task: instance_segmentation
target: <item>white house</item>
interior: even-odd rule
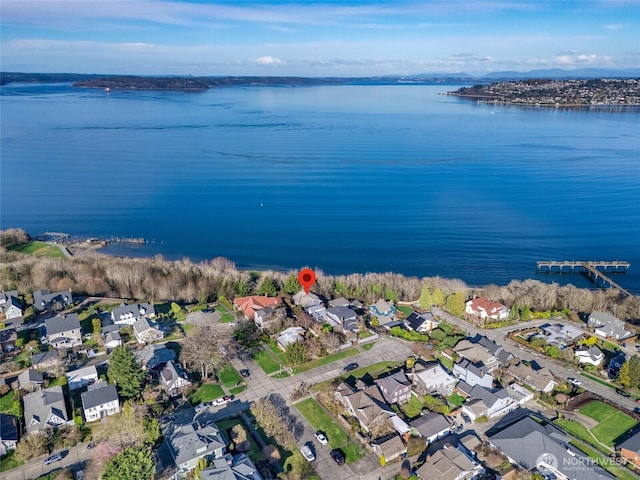
[[[21,318],[23,314],[22,309],[22,305],[19,299],[18,292],[15,290],[11,291],[5,292],[0,293],[0,313],[4,313],[6,320],[13,320]]]
[[[95,421],[110,415],[116,414],[121,410],[115,385],[108,384],[105,382],[99,382],[89,386],[87,391],[81,394],[81,399],[85,418],[87,422]]]
[[[604,338],[611,338],[617,340],[623,340],[632,336],[633,332],[625,329],[625,322],[606,312],[593,311],[588,318],[588,325],[595,328],[595,334]]]
[[[482,363],[474,363],[464,358],[461,362],[454,365],[454,373],[455,377],[471,386],[480,385],[491,389],[494,380],[493,376],[489,373],[488,368]]]
[[[24,418],[27,433],[40,432],[66,424],[71,424],[73,423],[68,414],[63,390],[61,386],[56,386],[45,389],[36,391],[28,394],[23,397],[24,411]]]
[[[505,389],[501,389],[492,391],[477,384],[470,392],[470,398],[463,405],[463,412],[473,420],[485,415],[489,418],[493,418],[504,415],[520,407],[520,404],[511,397]]]
[[[158,328],[156,323],[151,321],[144,317],[142,317],[135,321],[132,326],[133,332],[136,339],[140,344],[152,343],[156,341],[164,339],[164,333]]]
[[[287,346],[293,343],[300,342],[304,340],[305,329],[301,327],[290,327],[280,332],[277,338],[277,343],[282,350],[286,350]]]
[[[594,345],[588,348],[584,347],[579,349],[575,351],[575,356],[577,357],[580,364],[587,364],[596,366],[600,366],[604,359],[604,353],[596,346]]]
[[[134,304],[129,304],[129,305],[122,303],[121,305],[113,310],[111,314],[111,318],[115,324],[124,325],[133,325],[135,321],[141,318],[155,318],[155,311],[154,306],[148,303]]]
[[[469,315],[472,315],[480,318],[484,320],[492,320],[497,321],[509,318],[510,310],[505,306],[497,302],[492,301],[486,297],[478,297],[466,302],[465,312]]]
[[[82,334],[78,314],[75,313],[64,315],[59,315],[45,320],[46,338],[47,342],[55,348],[70,348],[82,344]]]
[[[191,385],[191,383],[183,369],[172,360],[167,362],[159,374],[159,378],[160,382],[167,393],[171,397],[177,396],[186,388]]]
[[[98,374],[95,366],[90,366],[79,369],[67,372],[66,375],[69,390],[74,390],[78,389],[95,382],[98,380]]]
[[[409,423],[416,433],[423,437],[427,445],[450,434],[451,424],[443,414],[432,412],[427,412]]]
[[[445,397],[452,394],[458,380],[447,372],[438,362],[426,362],[420,359],[416,363],[412,372],[408,374],[413,383],[414,387],[420,392],[426,394],[431,394],[436,393]]]

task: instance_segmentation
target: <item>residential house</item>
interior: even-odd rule
[[[474,363],[467,359],[463,359],[462,361],[454,365],[454,374],[456,378],[465,382],[471,386],[480,385],[488,388],[492,388],[494,379],[492,375],[489,373],[488,369],[482,362]]]
[[[384,400],[389,404],[402,404],[408,402],[411,397],[411,384],[402,370],[382,378],[378,378],[375,382],[383,396]]]
[[[480,318],[484,321],[498,321],[507,319],[509,316],[510,310],[505,306],[497,302],[492,301],[486,297],[477,297],[466,302],[465,311],[468,315]]]
[[[0,295],[0,313],[4,314],[6,320],[12,323],[21,323],[23,313],[22,304],[19,299],[18,291],[14,290],[13,291],[1,292]]]
[[[444,369],[440,363],[436,362],[427,362],[421,359],[418,359],[409,375],[417,391],[421,394],[438,394],[445,397],[452,394],[458,380]]]
[[[328,302],[330,308],[331,307],[340,307],[338,306],[345,307],[351,307],[352,303],[347,299],[343,297],[333,299]]]
[[[371,446],[374,452],[380,457],[384,457],[385,462],[389,462],[407,453],[407,449],[399,435],[395,434],[390,434],[383,437],[381,437],[372,441]]]
[[[6,455],[10,450],[15,450],[19,439],[18,432],[18,420],[15,416],[2,413],[0,413],[0,455]]]
[[[511,462],[530,472],[541,471],[551,472],[556,478],[563,479],[596,480],[615,479],[582,453],[569,445],[571,439],[551,424],[539,423],[529,416],[526,416],[498,431],[489,435],[489,441],[492,446],[501,450]]]
[[[138,319],[145,318],[149,319],[154,318],[156,314],[154,306],[150,303],[130,304],[123,303],[111,312],[111,318],[114,323],[120,325],[133,325]]]
[[[120,406],[116,386],[105,382],[97,382],[89,386],[86,392],[81,393],[82,406],[86,422],[92,422],[117,413],[120,411]]]
[[[476,460],[468,455],[461,449],[456,448],[449,444],[445,444],[443,448],[437,450],[432,454],[427,456],[425,463],[416,470],[416,476],[421,480],[473,480],[482,478],[485,472],[484,467]]]
[[[222,313],[218,311],[200,310],[188,313],[184,321],[185,323],[196,326],[201,327],[215,327],[219,326],[222,318]]]
[[[323,323],[327,321],[326,318],[326,314],[327,310],[324,304],[315,304],[305,307],[304,309],[315,321],[319,323]]]
[[[116,327],[108,329],[107,327],[102,329],[102,333],[104,345],[108,352],[119,346],[123,345],[122,338],[119,331],[119,326],[115,325],[112,325],[108,327]]]
[[[334,325],[342,327],[346,331],[353,331],[358,328],[356,312],[350,308],[345,306],[337,306],[333,307],[329,307],[326,311],[325,318]]]
[[[482,347],[490,354],[498,360],[500,366],[504,366],[511,362],[515,359],[515,356],[511,353],[507,351],[501,346],[497,344],[494,340],[490,340],[488,337],[477,334],[476,336],[471,339],[472,342]]]
[[[70,348],[82,344],[82,332],[77,312],[64,315],[59,315],[45,320],[46,338],[47,342],[55,348]]]
[[[243,313],[246,318],[250,320],[254,320],[256,312],[264,308],[281,305],[282,301],[280,297],[273,297],[254,295],[255,296],[239,297],[234,300],[234,307]]]
[[[590,347],[583,347],[579,349],[574,352],[580,364],[584,364],[598,366],[603,363],[604,357],[604,353],[596,346],[594,345]]]
[[[69,390],[75,390],[91,384],[98,381],[98,375],[96,367],[94,365],[67,372],[66,374],[67,382]]]
[[[414,311],[406,318],[404,320],[405,325],[410,329],[420,333],[428,334],[441,323],[434,319],[434,317],[431,312],[422,313],[418,313]]]
[[[18,376],[18,380],[19,388],[28,392],[31,392],[38,389],[42,386],[44,381],[42,372],[32,368],[29,368],[24,371]]]
[[[574,343],[578,339],[584,335],[584,330],[568,324],[557,324],[551,325],[547,324],[540,327],[543,333],[542,338],[544,338],[549,345],[554,345],[562,349]]]
[[[505,389],[508,395],[521,406],[525,404],[525,403],[534,399],[534,394],[529,390],[523,387],[516,383],[512,383]]]
[[[280,332],[276,340],[279,347],[284,351],[288,345],[298,342],[304,341],[305,328],[300,327],[290,327]]]
[[[23,397],[24,411],[24,416],[27,433],[42,432],[49,428],[55,428],[62,425],[73,423],[68,414],[63,391],[62,386],[55,386],[45,389],[36,391],[28,394]]]
[[[33,300],[36,311],[41,312],[45,310],[50,310],[59,308],[63,309],[69,306],[73,303],[73,298],[71,290],[51,293],[47,290],[38,290],[33,292]]]
[[[504,389],[493,390],[477,385],[470,390],[469,397],[462,407],[464,413],[468,415],[473,420],[481,416],[486,416],[489,418],[493,418],[504,415],[518,408],[520,404],[509,396],[508,392]]]
[[[59,353],[57,349],[52,349],[44,352],[31,355],[31,366],[36,369],[41,371],[50,372],[55,372],[62,365],[62,361]]]
[[[11,327],[0,330],[0,358],[3,358],[7,356],[10,356],[17,352],[16,344],[18,337],[17,332],[15,326],[11,326]]]
[[[474,363],[478,364],[482,363],[487,370],[490,373],[500,366],[500,363],[496,357],[479,344],[466,339],[463,339],[457,343],[454,349],[458,356],[458,357],[462,357]]]
[[[292,298],[294,305],[298,305],[306,309],[313,306],[318,305],[323,305],[322,300],[315,294],[311,292],[307,293],[303,290],[299,290]]]
[[[255,312],[254,317],[254,321],[257,327],[261,331],[265,330],[273,331],[277,330],[281,325],[287,315],[286,308],[282,307],[269,306]]]
[[[176,466],[180,472],[185,473],[194,469],[200,458],[204,458],[209,461],[224,457],[227,448],[228,442],[224,433],[213,423],[203,425],[196,421],[184,424],[180,424],[176,422],[171,423],[168,428],[164,433],[165,441],[168,450]]]
[[[517,380],[540,392],[547,393],[552,391],[556,384],[552,374],[548,369],[544,368],[537,371],[523,363],[516,365],[512,365],[507,368],[507,373]]]
[[[427,445],[450,434],[451,424],[443,414],[432,412],[428,412],[409,422],[413,432],[425,439]]]
[[[627,360],[627,357],[625,353],[619,350],[610,360],[608,366],[609,376],[616,379],[622,366]]]
[[[156,323],[143,317],[135,321],[132,326],[134,335],[139,344],[144,344],[151,343],[164,339],[164,334],[158,327]]]
[[[389,425],[389,418],[396,415],[384,400],[380,391],[375,385],[368,387],[358,383],[354,389],[343,381],[338,387],[334,395],[337,401],[340,401],[348,411],[349,415],[357,419],[362,429],[367,432],[374,431]]]
[[[610,338],[618,341],[627,339],[633,336],[633,332],[625,329],[625,322],[608,313],[604,312],[594,311],[589,315],[587,324],[595,329],[595,334],[604,338]]]
[[[397,309],[393,304],[386,301],[380,298],[374,305],[370,305],[369,309],[372,315],[380,319],[380,317],[391,317],[395,315],[397,311]]]
[[[173,361],[168,361],[159,373],[159,379],[161,384],[168,395],[172,397],[180,395],[191,383],[181,366]]]
[[[616,446],[616,450],[620,455],[623,458],[627,461],[632,463],[636,467],[640,467],[640,431],[636,431],[635,433],[618,445]]]
[[[176,360],[176,354],[174,350],[167,348],[165,344],[151,344],[133,352],[136,359],[142,366],[144,369],[153,370],[163,366],[168,362]]]
[[[263,478],[254,464],[249,457],[244,454],[233,455],[227,454],[223,457],[214,459],[210,466],[200,472],[200,480],[263,480]]]

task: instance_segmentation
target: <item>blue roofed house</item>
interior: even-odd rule
[[[47,342],[55,348],[70,348],[82,344],[82,334],[78,314],[76,313],[71,313],[66,315],[59,315],[45,320],[46,338]]]
[[[369,309],[372,314],[377,317],[389,317],[394,316],[397,312],[397,308],[393,304],[381,299],[374,304],[370,305]]]
[[[71,290],[68,290],[51,293],[47,290],[37,290],[33,292],[33,300],[35,309],[39,312],[54,309],[57,307],[65,308],[69,306],[73,303],[73,298]]]
[[[623,351],[619,351],[609,360],[608,369],[609,376],[616,379],[622,366],[627,360],[627,356]]]
[[[120,411],[120,406],[116,386],[105,382],[98,382],[89,386],[86,392],[81,393],[81,398],[84,416],[87,422],[99,420],[107,416],[115,414]]]
[[[194,469],[200,458],[205,458],[209,461],[224,457],[229,443],[223,431],[221,430],[213,423],[203,425],[197,421],[181,424],[173,421],[164,433],[165,441],[173,461],[180,472],[186,473]]]

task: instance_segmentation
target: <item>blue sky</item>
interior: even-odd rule
[[[1,69],[5,71],[45,72],[112,73],[118,74],[362,76],[398,74],[464,72],[476,75],[505,70],[525,71],[548,68],[572,69],[589,67],[640,68],[640,0],[562,1],[558,0],[360,1],[246,1],[74,0],[2,0],[0,4],[1,40]]]

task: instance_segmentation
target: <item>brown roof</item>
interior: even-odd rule
[[[253,319],[256,311],[266,307],[278,305],[282,302],[279,297],[255,296],[248,296],[246,297],[239,297],[234,300],[234,304],[238,309],[242,311],[247,318]]]
[[[477,313],[483,310],[490,316],[496,315],[504,306],[498,302],[494,302],[486,297],[477,297],[472,300],[470,304],[472,310]]]

